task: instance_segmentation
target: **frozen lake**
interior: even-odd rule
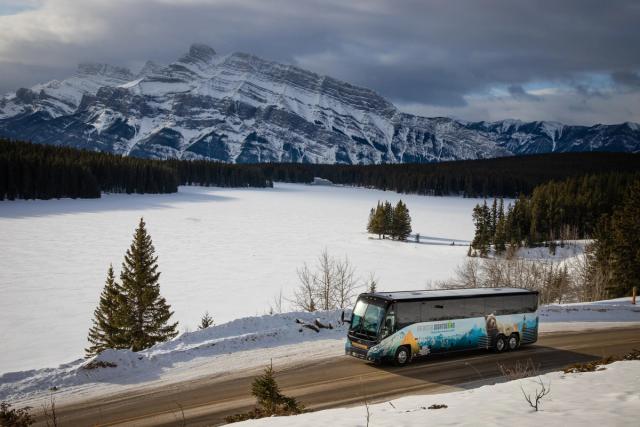
[[[296,269],[306,261],[311,265],[325,246],[333,256],[348,256],[363,280],[373,271],[379,280],[379,290],[424,289],[430,281],[450,277],[467,253],[464,245],[450,246],[451,242],[467,243],[473,236],[471,212],[478,199],[416,196],[358,188],[278,184],[274,189],[233,189],[181,187],[179,193],[168,195],[105,195],[97,200],[0,201],[0,326],[0,373],[56,365],[83,357],[87,333],[110,262],[118,275],[122,260],[140,216],[144,216],[155,246],[159,264],[161,291],[173,308],[181,330],[195,329],[202,314],[208,309],[217,324],[247,315],[264,314],[280,290],[286,298],[297,285]],[[421,234],[423,244],[384,241],[370,238],[365,229],[369,211],[380,199],[395,203],[400,197],[408,204],[415,231]]]

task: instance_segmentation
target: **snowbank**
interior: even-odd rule
[[[133,352],[129,350],[107,350],[89,360],[81,359],[53,368],[6,373],[0,377],[0,400],[23,397],[48,389],[62,390],[74,387],[99,383],[122,385],[142,383],[162,378],[173,370],[190,369],[192,375],[203,375],[240,369],[263,365],[273,354],[266,350],[278,348],[285,356],[293,351],[289,346],[305,342],[305,352],[297,355],[306,358],[317,356],[317,347],[307,346],[306,342],[324,342],[328,340],[342,348],[346,330],[340,321],[341,310],[313,313],[299,312],[242,318],[221,325],[183,334],[175,339],[140,352]],[[317,321],[332,328],[317,328],[318,332],[305,325],[314,325]],[[235,357],[237,353],[254,352],[253,357],[243,359]],[[233,359],[228,356],[234,354]],[[203,365],[207,367],[199,370]]]
[[[550,425],[575,426],[594,425],[637,426],[639,421],[640,395],[640,361],[624,361],[608,365],[602,370],[594,372],[565,374],[560,372],[549,373],[541,376],[543,383],[551,387],[550,394],[542,399],[539,412],[535,412],[524,399],[521,389],[530,394],[540,387],[535,378],[528,378],[453,393],[405,397],[369,406],[370,420],[368,426],[411,426],[466,425],[531,426]],[[328,410],[295,416],[262,419],[233,424],[239,426],[272,426],[283,427],[290,426],[323,427],[327,425],[334,427],[367,426],[367,411],[365,406]],[[441,409],[427,409],[435,404],[448,406]]]

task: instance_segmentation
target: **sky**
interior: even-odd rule
[[[465,120],[499,120],[507,118],[526,120],[552,120],[572,124],[615,123],[640,120],[640,0],[279,0],[0,0],[0,93],[71,75],[79,62],[103,62],[139,69],[148,58],[161,63],[171,63],[184,53],[192,42],[206,43],[222,54],[238,51],[297,66],[375,90],[404,111],[427,116],[447,116]]]

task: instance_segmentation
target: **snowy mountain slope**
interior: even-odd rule
[[[609,126],[568,126],[551,122],[526,123],[515,121],[465,123],[447,118],[426,118],[400,112],[394,105],[375,92],[292,66],[269,61],[244,53],[219,55],[207,45],[195,44],[176,62],[163,66],[150,62],[136,75],[124,68],[95,64],[82,64],[74,76],[10,93],[0,99],[0,136],[152,158],[207,158],[230,162],[310,162],[359,164],[438,161],[482,158],[534,153],[577,151],[640,151],[640,129],[633,123]]]

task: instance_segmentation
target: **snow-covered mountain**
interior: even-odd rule
[[[101,64],[81,64],[73,77],[17,90],[0,98],[0,136],[152,158],[206,158],[232,162],[295,162],[368,164],[376,163],[423,162],[494,157],[518,154],[577,151],[609,151],[640,152],[640,126],[634,122],[617,125],[569,126],[551,122],[521,122],[512,120],[468,123],[442,117],[428,118],[404,113],[374,91],[288,65],[267,61],[245,53],[234,53],[222,56],[206,45],[194,44],[187,53],[174,63],[163,65],[148,62],[137,75],[124,68]]]

